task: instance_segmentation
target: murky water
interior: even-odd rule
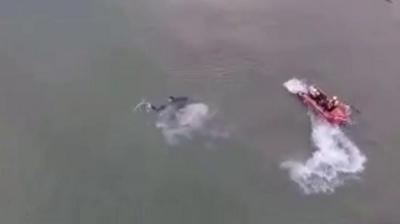
[[[282,1],[174,0],[94,1],[4,0],[0,4],[0,223],[38,223],[42,224],[81,223],[217,223],[260,223],[389,224],[400,223],[398,208],[400,197],[398,172],[400,156],[398,135],[400,125],[398,99],[400,92],[400,1],[389,3],[383,0],[327,0]],[[357,116],[356,125],[344,131],[368,158],[359,180],[347,182],[332,194],[304,195],[299,187],[279,165],[286,160],[306,161],[314,151],[310,138],[310,123],[304,108],[282,87],[282,83],[295,76],[311,80],[359,108],[362,113]],[[169,95],[186,95],[199,99],[216,111],[215,118],[231,131],[230,139],[210,144],[194,141],[176,146],[168,145],[152,117],[142,113],[132,113],[132,107],[144,97],[160,104]]]

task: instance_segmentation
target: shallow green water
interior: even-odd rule
[[[9,224],[114,223],[183,223],[226,223],[323,224],[372,223],[398,223],[399,182],[397,173],[399,154],[397,138],[399,123],[397,116],[398,106],[386,102],[396,102],[399,95],[400,46],[398,3],[388,4],[384,1],[299,1],[228,1],[222,0],[182,1],[178,0],[160,1],[89,1],[6,1],[0,4],[0,222]],[[368,156],[367,168],[360,181],[350,183],[332,195],[305,196],[278,165],[287,158],[305,158],[313,152],[309,142],[309,122],[302,108],[282,89],[282,83],[293,76],[306,77],[319,83],[325,88],[357,104],[363,111],[356,126],[347,132]],[[151,117],[131,111],[132,106],[144,97],[160,102],[167,96],[175,94],[188,95],[203,100],[218,110],[218,118],[234,130],[231,139],[207,147],[199,142],[173,147],[167,146],[162,136],[155,128]]]

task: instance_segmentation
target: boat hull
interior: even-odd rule
[[[328,121],[329,123],[337,125],[344,125],[349,124],[351,123],[350,114],[350,106],[347,105],[343,103],[339,103],[339,104],[335,109],[331,111],[327,111],[321,106],[316,103],[308,94],[304,93],[299,93],[297,94],[296,94],[302,103],[306,106],[312,110],[312,112]]]

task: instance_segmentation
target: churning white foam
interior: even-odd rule
[[[283,84],[286,89],[290,92],[294,94],[299,93],[303,93],[307,92],[307,85],[304,81],[294,78],[289,80]]]
[[[289,171],[291,179],[297,183],[306,194],[327,193],[333,193],[337,187],[342,186],[346,180],[358,178],[358,175],[363,172],[365,163],[367,159],[360,150],[344,133],[338,126],[329,123],[311,114],[311,129],[312,127],[311,139],[313,144],[317,150],[313,153],[311,157],[304,162],[291,160],[283,162],[281,166]],[[298,81],[294,82],[286,82],[285,85],[291,93],[295,93],[290,90],[298,89]],[[296,87],[290,85],[294,83]]]
[[[225,130],[220,128],[212,127],[208,124],[213,117],[214,114],[210,112],[209,106],[203,103],[193,103],[185,106],[185,107],[178,110],[173,106],[169,106],[163,111],[159,114],[158,119],[155,126],[161,130],[167,142],[168,143],[174,145],[178,143],[184,139],[192,139],[195,135],[199,135],[216,138],[225,138],[229,137],[229,133]]]

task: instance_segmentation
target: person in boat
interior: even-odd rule
[[[147,111],[151,111],[151,110],[156,112],[159,113],[166,109],[168,106],[172,106],[175,107],[176,110],[179,110],[185,107],[189,102],[189,98],[187,97],[179,97],[169,96],[168,99],[168,103],[160,105],[161,106],[156,106],[149,102],[146,105],[146,109]]]
[[[319,90],[314,86],[310,86],[309,89],[309,96],[319,105],[323,107],[325,107],[327,104],[327,96],[325,95]]]
[[[334,109],[338,107],[339,103],[338,97],[337,96],[333,96],[332,99],[329,100],[326,106],[326,110],[330,112],[334,110]]]

